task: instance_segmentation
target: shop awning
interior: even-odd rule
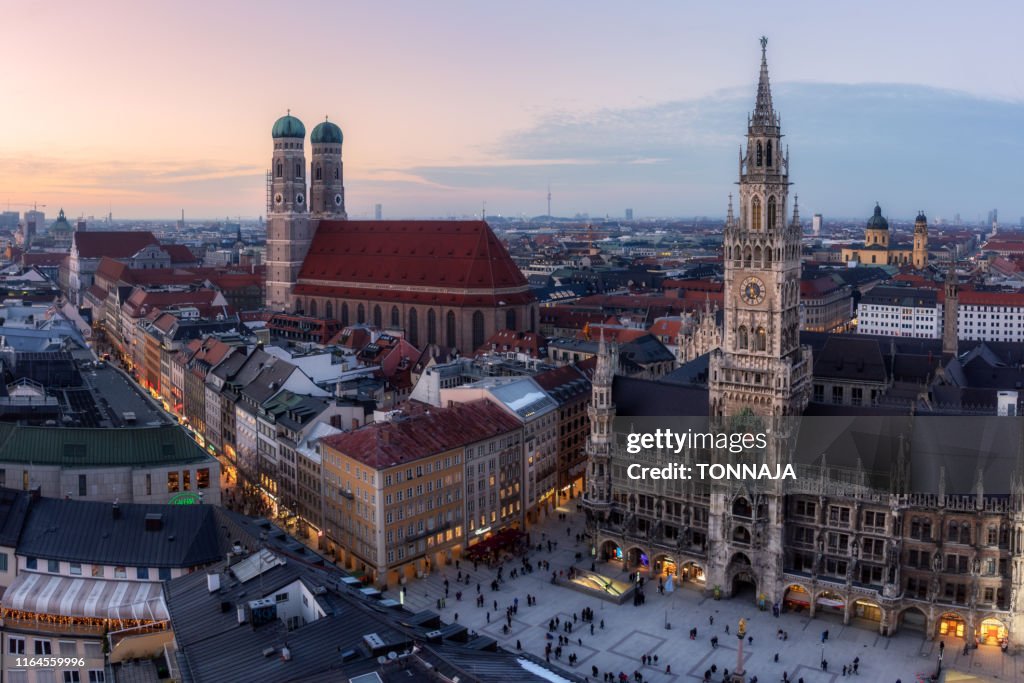
[[[844,607],[844,602],[842,601],[824,597],[820,597],[816,600],[817,604],[829,607],[840,608]]]
[[[138,581],[113,581],[62,576],[25,572],[16,579],[4,594],[2,603],[4,607],[20,611],[64,616],[103,619],[133,619],[149,621],[163,621],[169,618],[163,596],[161,583]]]

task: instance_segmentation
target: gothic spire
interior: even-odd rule
[[[777,120],[773,109],[766,55],[767,38],[763,36],[760,40],[762,49],[762,57],[756,101],[751,123],[752,127],[772,127],[777,125]]]
[[[731,192],[729,195],[727,217],[726,226],[732,226],[734,220],[733,205],[733,197]]]
[[[793,226],[800,226],[800,221],[798,205],[798,195],[794,195],[794,200],[793,215],[792,222]]]

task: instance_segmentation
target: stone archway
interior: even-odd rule
[[[815,616],[832,615],[843,619],[846,606],[846,601],[844,597],[838,593],[828,590],[821,590],[815,597],[814,612]]]
[[[920,608],[916,606],[912,606],[905,609],[899,614],[897,625],[899,630],[903,630],[916,631],[925,634],[927,631],[928,618],[926,613]]]
[[[860,598],[852,601],[849,607],[849,623],[862,628],[878,631],[881,624],[885,622],[886,618],[885,610],[880,605],[873,601]]]
[[[728,588],[730,597],[748,597],[752,600],[756,599],[757,593],[757,578],[754,572],[752,564],[747,554],[740,552],[734,554],[730,560],[727,571]]]
[[[600,544],[599,556],[602,561],[622,560],[623,556],[623,551],[617,542],[613,540],[607,539]]]
[[[993,614],[989,614],[980,620],[976,632],[977,642],[981,645],[1000,645],[1004,640],[1008,639],[1009,634],[1009,630],[1007,625],[1003,619]]]
[[[674,557],[666,553],[656,553],[653,557],[650,567],[652,576],[677,576],[679,568]]]
[[[679,576],[681,581],[687,583],[700,587],[704,587],[706,583],[706,569],[699,563],[691,560],[683,562],[679,570]]]
[[[942,638],[946,637],[953,638],[966,638],[969,634],[969,630],[967,621],[960,612],[952,611],[946,611],[940,615],[935,628],[935,632],[936,636]]]
[[[785,609],[797,612],[810,609],[811,604],[811,595],[807,588],[799,584],[789,584],[783,592],[783,605]]]
[[[646,568],[650,566],[650,558],[645,549],[639,546],[631,546],[625,551],[623,556],[626,563],[626,568],[633,570]]]

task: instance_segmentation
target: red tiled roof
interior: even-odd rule
[[[831,277],[825,276],[807,280],[800,280],[800,293],[802,298],[811,299],[815,299],[839,289],[843,286],[841,282],[837,282]]]
[[[79,231],[74,233],[74,242],[81,258],[99,258],[106,256],[113,258],[129,258],[146,246],[154,244],[159,245],[159,242],[150,231]]]
[[[222,312],[222,307],[213,305],[213,301],[220,295],[216,290],[203,289],[176,291],[148,291],[142,288],[136,288],[122,307],[127,317],[142,317],[155,310],[160,310],[174,306],[194,306],[199,309],[201,315],[208,316]]]
[[[699,292],[722,292],[724,288],[724,283],[715,281],[700,279],[688,280],[666,279],[662,283],[662,287],[665,291],[675,289]]]
[[[393,422],[375,423],[353,431],[326,437],[321,443],[370,467],[380,470],[403,464],[458,448],[521,428],[519,420],[484,398],[446,408],[436,408]]]
[[[649,327],[647,331],[658,338],[667,337],[674,342],[678,339],[678,336],[683,325],[683,318],[659,318],[654,324]]]
[[[542,358],[541,349],[546,348],[547,339],[539,334],[531,332],[522,332],[506,329],[494,333],[475,353],[487,353],[493,351],[503,352],[512,351],[526,353],[535,358]]]
[[[36,266],[59,266],[63,260],[68,256],[63,252],[28,252],[21,255],[21,261],[22,265],[27,267]]]
[[[496,305],[500,300],[510,304],[525,303],[533,299],[526,280],[512,260],[504,246],[484,221],[322,221],[319,225],[298,277],[297,294],[464,305]],[[450,293],[432,293],[375,289],[381,283],[445,289]],[[495,289],[512,289],[512,292],[495,294]]]
[[[582,339],[593,340],[600,339],[603,333],[605,340],[610,342],[615,341],[621,343],[627,343],[644,336],[648,334],[647,330],[600,324],[589,326],[589,335],[584,335],[582,331],[577,336]]]
[[[197,259],[189,247],[185,245],[173,244],[166,244],[161,247],[170,257],[171,264],[186,264],[195,263]]]

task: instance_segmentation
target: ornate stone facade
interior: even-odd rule
[[[613,430],[616,407],[612,393],[615,355],[602,340],[592,386],[591,422],[584,503],[595,554],[602,560],[621,558],[625,568],[649,577],[673,573],[683,585],[695,585],[718,599],[744,595],[766,608],[807,610],[813,617],[827,611],[848,624],[863,625],[885,636],[904,629],[919,630],[929,637],[976,638],[995,644],[1006,638],[1014,647],[1024,641],[1024,463],[1024,444],[1018,457],[1011,495],[985,495],[980,475],[973,495],[947,494],[943,483],[936,494],[910,493],[907,442],[900,441],[887,488],[871,484],[864,468],[831,467],[824,456],[814,465],[796,465],[796,480],[773,481],[629,478],[627,468],[636,462],[654,467],[676,462],[693,468],[707,454],[652,452],[629,455],[623,438]],[[793,222],[782,224],[788,189],[788,154],[780,154],[781,132],[771,102],[766,61],[763,54],[757,102],[749,127],[747,149],[740,161],[739,217],[730,210],[724,237],[726,273],[722,347],[710,353],[708,403],[713,431],[736,426],[737,421],[755,422],[772,433],[762,457],[771,465],[792,449],[795,426],[811,398],[811,350],[799,344],[800,229],[795,206]]]

